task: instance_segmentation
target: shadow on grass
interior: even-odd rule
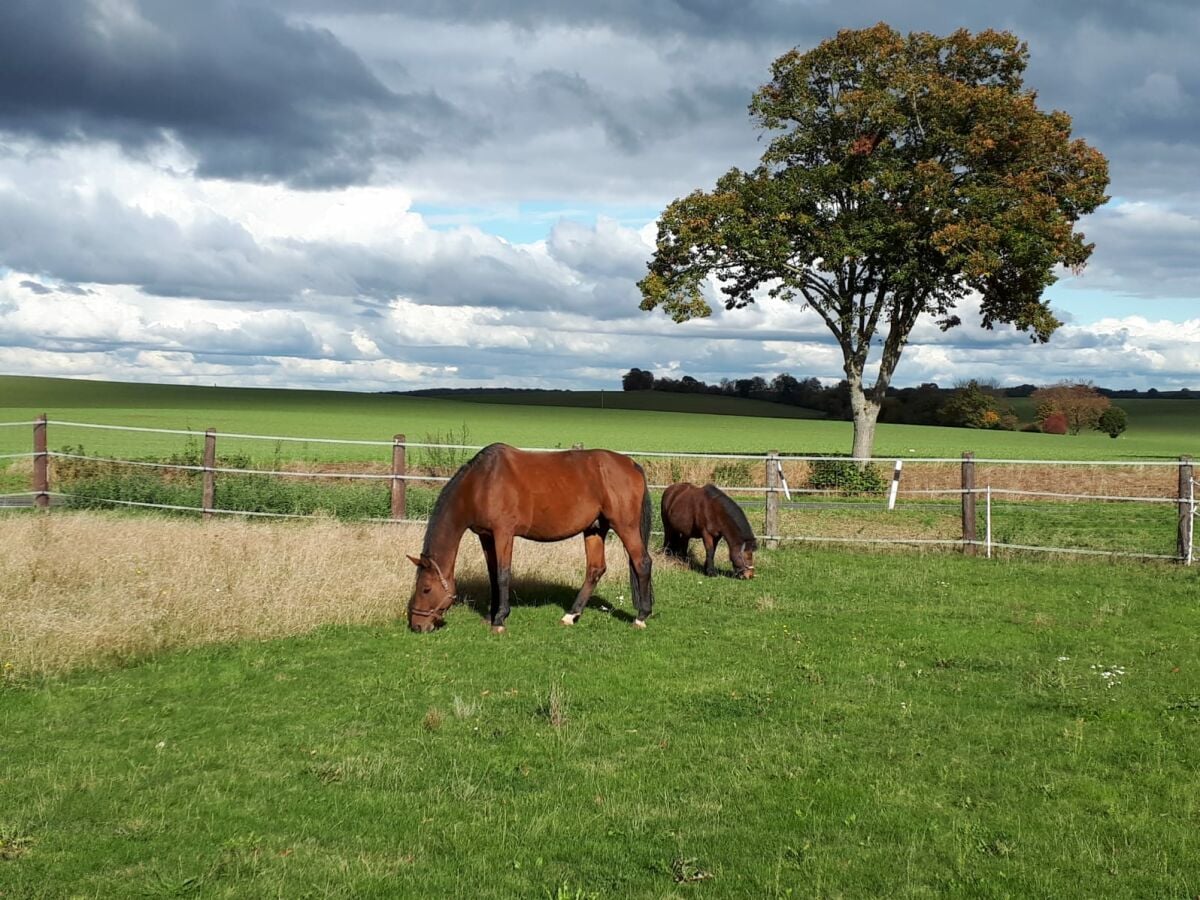
[[[690,552],[690,547],[687,556],[679,556],[669,553],[665,549],[661,551],[663,559],[678,566],[686,566],[692,572],[702,575],[706,575],[702,554],[698,557]],[[713,577],[736,579],[736,572],[731,561],[726,557],[723,565],[719,551],[713,563],[717,573]]]
[[[555,606],[566,612],[572,607],[580,586],[558,581],[552,581],[533,576],[522,577],[514,575],[510,589],[510,603],[513,609]],[[600,581],[584,612],[611,616],[621,621],[632,622],[635,617],[631,611],[615,606],[610,597],[620,595],[627,598],[624,602],[632,607],[628,582],[609,581],[610,572]],[[462,605],[472,609],[484,620],[490,616],[490,584],[486,577],[473,576],[459,580],[457,586]],[[624,581],[626,574],[623,567],[617,576]]]

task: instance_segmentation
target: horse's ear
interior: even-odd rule
[[[409,555],[406,554],[407,558],[416,566],[419,568],[426,567],[424,561],[420,558]]]

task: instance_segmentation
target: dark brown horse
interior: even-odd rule
[[[728,496],[712,483],[701,488],[689,483],[676,483],[667,488],[662,497],[661,509],[664,528],[664,550],[669,554],[683,558],[687,557],[688,542],[692,538],[701,538],[706,551],[705,574],[711,576],[715,575],[714,557],[717,544],[724,538],[728,546],[730,558],[737,578],[752,579],[754,572],[753,556],[757,546],[757,541],[742,509]]]
[[[605,569],[605,539],[610,529],[616,532],[628,553],[633,601],[637,610],[636,627],[644,627],[653,605],[649,540],[651,512],[650,497],[643,469],[626,456],[605,450],[576,450],[556,452],[522,451],[503,444],[491,444],[462,466],[440,492],[430,519],[420,557],[408,557],[419,569],[407,613],[412,630],[429,631],[443,624],[445,613],[456,599],[455,562],[462,537],[468,529],[478,535],[487,563],[491,586],[490,620],[493,632],[502,632],[509,612],[510,570],[514,536],[541,542],[559,541],[581,533],[585,538],[586,577],[570,611],[561,619],[564,626],[576,623]]]

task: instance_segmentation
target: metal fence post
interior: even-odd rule
[[[1194,482],[1194,470],[1191,456],[1180,456],[1178,475],[1178,534],[1177,547],[1179,560],[1186,565],[1191,565],[1192,559],[1195,501]]]
[[[779,499],[780,487],[778,450],[770,450],[766,459],[766,494],[764,528],[767,548],[775,549],[779,544]]]
[[[210,519],[213,515],[212,509],[215,509],[215,473],[214,469],[216,464],[216,429],[206,429],[202,464],[203,468],[202,509],[202,519]]]
[[[962,454],[962,472],[961,476],[962,498],[962,530],[963,550],[965,555],[977,555],[977,535],[974,456],[971,451]]]
[[[406,473],[406,434],[395,434],[393,440],[391,495],[391,519],[402,519],[406,517],[406,481],[404,477]]]
[[[34,449],[32,487],[34,494],[34,503],[37,508],[48,509],[50,500],[49,491],[48,448],[47,433],[47,416],[44,412],[34,421],[33,436],[33,445]]]

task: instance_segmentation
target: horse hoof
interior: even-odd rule
[[[497,626],[492,626],[491,631],[494,634],[505,634],[506,630],[505,626],[501,625],[495,625]]]
[[[645,621],[641,619],[635,619],[633,623],[632,622],[632,627],[640,629],[645,629],[646,625]]]
[[[578,621],[578,617],[568,613],[561,618],[560,623],[565,626],[573,626]]]

